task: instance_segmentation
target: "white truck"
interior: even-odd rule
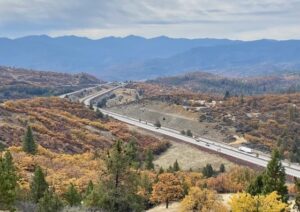
[[[240,146],[238,149],[241,151],[248,153],[253,153],[252,149],[244,146]]]

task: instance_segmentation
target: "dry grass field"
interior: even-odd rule
[[[165,152],[157,157],[154,163],[156,167],[160,167],[167,168],[171,165],[177,160],[182,170],[188,170],[191,168],[196,171],[202,168],[209,163],[213,166],[214,169],[218,170],[221,164],[223,163],[228,171],[234,164],[227,160],[217,155],[207,153],[192,146],[187,144],[176,142],[171,142],[171,147]]]

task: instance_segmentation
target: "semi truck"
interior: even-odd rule
[[[252,149],[244,146],[240,146],[238,149],[241,151],[248,153],[253,153]]]

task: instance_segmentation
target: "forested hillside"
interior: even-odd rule
[[[56,95],[69,92],[75,90],[82,88],[91,86],[97,84],[103,83],[104,82],[90,75],[82,73],[80,74],[67,74],[54,72],[36,71],[24,69],[19,69],[8,67],[0,67],[0,100],[15,99],[26,98],[36,96],[45,96]]]
[[[194,92],[198,92],[214,94],[224,94],[227,90],[233,95],[251,95],[269,93],[290,93],[300,91],[300,74],[298,73],[280,74],[261,77],[253,77],[235,78],[225,77],[220,75],[216,75],[204,72],[194,72],[181,75],[170,77],[160,78],[153,80],[149,80],[148,83],[158,84],[162,86],[170,86],[181,87],[190,90]]]
[[[152,137],[140,134],[129,130],[125,124],[105,118],[98,114],[84,107],[82,104],[70,102],[62,99],[53,97],[54,98],[37,98],[28,100],[8,101],[0,106],[0,125],[1,129],[0,134],[0,142],[6,146],[19,145],[22,143],[22,137],[25,133],[27,125],[31,127],[35,133],[36,141],[42,146],[55,152],[74,154],[101,149],[109,148],[112,144],[114,140],[121,139],[126,142],[132,139],[138,140],[141,148],[145,149],[149,148],[158,153],[168,147],[166,142],[160,141]]]

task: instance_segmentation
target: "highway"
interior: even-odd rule
[[[201,147],[215,152],[220,153],[257,166],[266,167],[270,157],[265,155],[257,155],[254,153],[248,153],[241,151],[234,147],[204,138],[199,138],[201,137],[194,138],[183,135],[178,131],[171,129],[163,127],[159,128],[155,127],[152,123],[150,123],[126,116],[109,111],[104,109],[98,108],[103,114],[110,116],[116,119],[125,123],[139,127],[147,130],[174,138],[181,141]],[[89,106],[92,100],[96,98],[109,93],[114,90],[124,86],[126,84],[123,84],[107,90],[98,92],[81,99],[80,98],[80,102],[82,102],[87,106]],[[285,169],[287,175],[295,177],[300,177],[300,166],[296,164],[292,164],[285,161],[282,161],[283,165]],[[98,109],[94,105],[95,110]]]
[[[93,87],[85,88],[72,92],[58,96],[61,98],[65,98],[67,96],[73,95],[81,92],[87,90],[85,91],[91,90],[100,86],[104,85],[106,84],[99,84]]]

